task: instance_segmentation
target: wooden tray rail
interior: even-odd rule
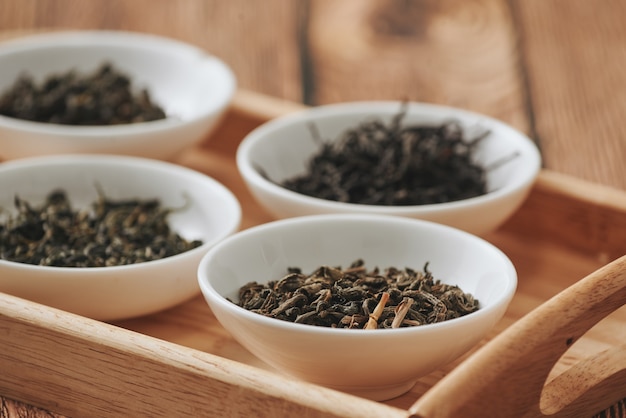
[[[0,293],[0,394],[68,416],[179,416],[424,417],[489,416],[526,417],[553,416],[557,417],[590,416],[626,398],[626,347],[619,333],[626,324],[626,240],[626,193],[545,171],[540,176],[527,202],[501,229],[484,237],[504,250],[517,266],[520,279],[519,289],[504,319],[476,350],[443,369],[421,379],[409,394],[382,404],[285,377],[256,361],[232,340],[219,325],[200,296],[174,309],[143,318],[109,324],[95,321]],[[217,133],[201,147],[184,154],[177,162],[211,175],[235,192],[243,205],[243,228],[271,220],[246,191],[233,163],[236,146],[246,133],[266,120],[303,107],[241,90]]]
[[[626,344],[615,346],[594,357],[583,360],[545,385],[547,379],[555,364],[570,346],[592,327],[608,315],[624,305],[626,298],[626,255],[593,273],[560,293],[515,323],[445,377],[410,408],[410,412],[422,417],[492,416],[555,417],[589,416],[621,400],[626,392]]]

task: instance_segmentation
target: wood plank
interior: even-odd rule
[[[78,29],[107,29],[146,32],[166,36],[196,45],[221,58],[231,66],[235,72],[241,87],[298,102],[302,99],[299,40],[298,35],[301,3],[288,0],[265,0],[261,2],[252,2],[245,0],[232,0],[227,2],[216,0],[106,0],[2,0],[0,4],[0,30],[7,31],[11,30]]]
[[[266,2],[177,0],[93,1],[57,0],[6,0],[0,3],[0,29],[85,28],[129,29],[156,33],[194,43],[222,57],[235,68],[241,87],[299,102],[310,99],[313,104],[371,98],[405,98],[449,104],[487,113],[541,138],[546,167],[582,178],[624,189],[626,181],[624,125],[621,120],[625,102],[619,93],[624,90],[626,79],[621,69],[626,52],[623,46],[626,31],[621,24],[626,12],[626,5],[619,0],[606,0],[600,8],[585,0],[567,1],[560,0],[511,2],[519,33],[515,32],[507,0],[495,0],[398,2],[393,0],[345,1],[311,0],[309,51],[299,49],[299,36],[304,28],[302,2],[271,0]],[[533,113],[529,119],[516,36],[520,36]],[[307,98],[302,95],[302,70],[313,83],[305,85]],[[301,59],[313,65],[313,69],[301,69]],[[586,22],[585,31],[579,30],[581,22]]]
[[[523,83],[520,79],[514,29],[506,0],[429,0],[423,1],[365,0],[317,0],[311,2],[309,29],[310,60],[312,68],[313,102],[319,104],[353,100],[380,99],[400,100],[407,99],[455,106],[483,113],[500,119],[525,132],[529,131]]]
[[[559,172],[626,190],[626,124],[624,118],[626,111],[626,46],[626,2],[619,0],[603,0],[599,2],[584,0],[513,0],[513,5],[519,20],[521,43],[526,64],[529,91],[537,135],[541,142],[546,166]]]

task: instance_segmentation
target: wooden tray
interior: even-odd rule
[[[169,310],[151,316],[109,324],[95,321],[0,293],[0,391],[1,395],[68,416],[203,416],[332,417],[541,416],[561,411],[553,416],[591,416],[626,397],[626,360],[624,338],[626,326],[626,241],[626,193],[573,179],[550,171],[542,172],[527,202],[504,227],[485,237],[508,254],[518,269],[519,289],[504,318],[476,350],[442,369],[422,378],[408,394],[381,404],[288,378],[271,369],[238,345],[218,323],[200,296]],[[207,142],[177,159],[178,163],[206,173],[229,187],[239,198],[243,208],[243,229],[272,219],[251,198],[238,174],[234,162],[236,146],[248,131],[269,119],[302,107],[240,90],[220,128]]]

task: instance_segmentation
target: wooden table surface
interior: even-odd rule
[[[311,0],[307,1],[267,0],[256,2],[244,0],[88,0],[1,0],[0,5],[0,30],[57,28],[133,30],[161,34],[195,44],[223,58],[235,71],[240,87],[282,98],[312,105],[362,99],[407,99],[458,106],[494,116],[529,134],[541,146],[545,167],[570,175],[626,190],[626,24],[626,3],[622,0],[357,0]]]
[[[68,28],[77,29],[118,29],[155,33],[195,44],[224,59],[234,69],[240,87],[283,99],[313,105],[355,100],[379,99],[410,100],[451,105],[491,115],[527,133],[540,145],[545,168],[626,191],[626,7],[624,0],[300,0],[224,0],[0,0],[0,31],[25,31]],[[1,397],[0,417],[51,415]]]

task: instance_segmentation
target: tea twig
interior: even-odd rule
[[[390,295],[388,292],[382,292],[380,300],[373,312],[369,315],[369,319],[364,329],[378,329],[378,320],[382,314],[383,310],[389,299]]]
[[[402,323],[411,306],[413,305],[414,301],[412,298],[404,298],[400,304],[398,304],[394,311],[395,315],[391,325],[392,328],[399,328]]]

